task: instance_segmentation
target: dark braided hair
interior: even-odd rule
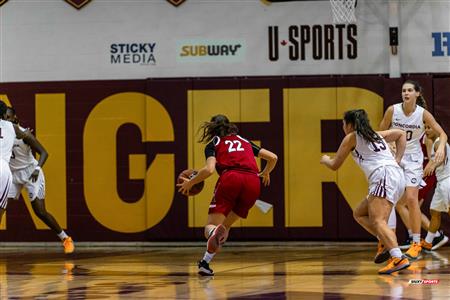
[[[1,99],[0,101],[0,119],[4,119],[5,117],[6,112],[7,108],[7,106]]]
[[[427,110],[428,110],[427,102],[423,96],[423,89],[417,81],[410,80],[406,80],[403,84],[402,86],[405,84],[409,84],[413,85],[415,91],[420,93],[416,100],[417,105],[421,106],[422,107]]]
[[[210,122],[205,122],[200,126],[199,131],[203,131],[199,140],[200,143],[207,143],[215,136],[221,137],[232,134],[238,134],[238,129],[236,125],[230,122],[228,118],[224,115],[219,114],[212,117]]]
[[[356,132],[362,136],[366,141],[371,142],[381,142],[381,138],[372,128],[369,121],[368,116],[365,110],[361,109],[351,110],[344,113],[344,119],[347,124],[351,124]]]

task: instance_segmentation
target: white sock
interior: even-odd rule
[[[206,250],[203,258],[204,262],[205,261],[209,264],[213,257],[214,257],[215,253],[210,253],[207,251]]]
[[[408,234],[411,239],[413,235],[413,233],[411,229],[410,229],[408,229]]]
[[[436,235],[437,234],[428,231],[427,235],[426,236],[425,241],[430,244],[432,244],[433,240]]]
[[[436,237],[440,237],[441,235],[439,231],[440,230],[436,231],[435,236]]]
[[[418,243],[420,243],[420,233],[416,233],[418,234],[413,233],[412,236],[413,242]]]
[[[397,247],[398,248],[393,248],[389,250],[390,255],[393,257],[400,258],[402,257],[402,253],[400,249]]]
[[[63,240],[67,238],[68,238],[68,236],[65,232],[64,230],[62,231],[58,234],[57,234],[60,239]]]

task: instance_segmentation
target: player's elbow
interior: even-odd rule
[[[330,169],[334,171],[338,170],[339,167],[337,165],[333,164],[332,163],[329,167]]]
[[[333,160],[328,166],[331,170],[335,171],[339,169],[340,165],[339,163]]]
[[[213,174],[215,169],[213,169],[215,168],[211,166],[207,166],[205,169],[205,173],[208,177],[212,175]]]
[[[276,154],[272,153],[271,154],[269,158],[269,160],[270,160],[274,163],[276,163],[278,159],[278,156]]]

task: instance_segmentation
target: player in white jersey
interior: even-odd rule
[[[334,158],[331,158],[327,155],[323,155],[320,162],[333,170],[337,170],[343,163],[347,156],[351,153],[355,161],[359,165],[366,175],[369,185],[368,195],[358,206],[354,212],[354,216],[358,223],[370,233],[378,238],[388,250],[391,257],[389,263],[378,271],[379,274],[389,274],[406,268],[410,265],[408,259],[403,255],[398,247],[396,236],[387,224],[388,218],[395,204],[402,195],[404,191],[405,184],[402,170],[398,163],[401,159],[406,145],[406,135],[404,131],[396,129],[376,132],[371,128],[366,112],[361,109],[348,111],[344,114],[343,129],[346,134]],[[387,142],[395,142],[397,148],[396,157],[393,156],[388,146]]]
[[[436,233],[440,226],[441,222],[441,214],[442,212],[450,214],[450,163],[448,157],[450,150],[448,143],[445,143],[445,153],[444,160],[438,163],[434,160],[435,154],[441,144],[438,132],[431,128],[427,124],[425,128],[427,137],[433,141],[431,156],[431,158],[424,171],[425,175],[432,174],[434,170],[437,179],[437,183],[430,206],[430,211],[431,219],[426,238],[422,242],[422,248],[427,251],[431,251],[433,247],[433,240],[435,237]],[[448,238],[443,238],[440,243],[445,244],[448,240]]]
[[[12,174],[12,185],[8,194],[9,200],[18,199],[23,188],[27,191],[34,213],[50,228],[55,232],[62,241],[65,253],[72,253],[74,249],[73,241],[60,226],[54,217],[45,209],[45,178],[42,168],[48,156],[48,153],[38,140],[33,137],[34,143],[30,144],[25,140],[15,139],[11,157],[9,164]],[[6,119],[20,127],[21,130],[25,130],[20,125],[14,109],[8,106],[6,113]],[[39,161],[37,161],[33,155],[32,150],[39,154]]]
[[[0,223],[6,209],[8,200],[7,196],[12,184],[12,175],[9,167],[9,163],[11,156],[15,138],[23,139],[32,144],[33,142],[30,138],[29,132],[24,132],[19,129],[17,125],[15,125],[10,122],[5,120],[6,110],[7,106],[4,102],[0,100]]]
[[[422,95],[422,89],[418,83],[414,81],[408,80],[402,84],[402,103],[389,106],[385,113],[382,121],[380,125],[380,130],[385,130],[389,128],[398,128],[406,131],[407,143],[405,154],[400,164],[404,171],[406,183],[406,189],[403,197],[396,206],[406,205],[409,215],[409,220],[404,220],[405,225],[412,231],[412,243],[405,255],[412,259],[419,259],[421,250],[420,230],[421,232],[421,212],[418,199],[419,186],[422,180],[423,172],[423,154],[420,145],[420,139],[424,133],[424,122],[437,131],[444,144],[437,149],[435,158],[437,162],[442,162],[445,152],[444,146],[447,141],[447,136],[430,112],[425,109],[426,103]]]

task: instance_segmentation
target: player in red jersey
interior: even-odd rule
[[[204,180],[213,174],[215,168],[219,175],[214,191],[214,195],[209,207],[207,224],[205,228],[205,236],[208,240],[207,249],[202,260],[198,262],[199,274],[205,276],[215,275],[208,265],[227,238],[229,230],[233,224],[241,218],[246,218],[249,210],[255,203],[260,194],[260,176],[265,187],[270,184],[270,174],[277,162],[277,155],[252,143],[239,135],[237,126],[229,121],[225,115],[217,115],[212,117],[210,122],[205,122],[198,130],[203,132],[199,142],[206,143],[205,151],[206,163],[204,167],[199,170],[197,176],[186,180],[182,183],[177,185],[180,192],[186,195],[192,186]],[[255,156],[266,160],[266,164],[263,170],[259,171],[256,163]]]

